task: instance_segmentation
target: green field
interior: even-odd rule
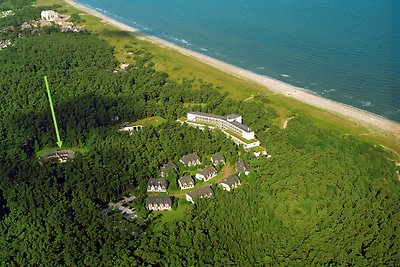
[[[163,118],[159,116],[152,116],[154,117],[150,117],[139,120],[135,122],[129,123],[128,126],[138,126],[140,125],[145,127],[146,126],[158,126],[166,122],[167,121]]]

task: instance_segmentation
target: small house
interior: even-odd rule
[[[193,190],[186,194],[186,200],[193,203],[199,199],[204,198],[208,198],[212,196],[213,194],[211,187],[206,186],[208,187],[204,187]]]
[[[172,208],[172,202],[170,197],[168,196],[148,196],[146,200],[146,208],[149,210],[155,210],[159,211],[166,210],[171,210]]]
[[[223,154],[219,153],[214,153],[216,154],[212,155],[211,160],[212,164],[215,166],[219,164],[225,164],[225,158]]]
[[[215,168],[211,166],[207,166],[202,170],[197,173],[195,177],[200,180],[207,181],[213,178],[217,175],[217,172]]]
[[[119,129],[119,131],[129,131],[127,132],[135,131],[139,131],[143,129],[143,126],[141,125],[131,125],[131,123],[129,122],[125,123],[124,123],[122,128]]]
[[[61,163],[63,163],[69,160],[71,160],[75,158],[75,154],[74,151],[70,150],[58,150],[60,151],[50,152],[46,153],[42,155],[39,159],[43,162],[50,161],[48,160],[54,159]]]
[[[178,183],[180,188],[182,189],[186,189],[193,188],[195,184],[194,180],[189,174],[178,179]]]
[[[180,162],[186,166],[190,167],[191,166],[201,165],[201,161],[199,157],[196,153],[191,153],[193,154],[188,154],[183,156],[180,160]]]
[[[228,177],[223,179],[220,183],[224,190],[230,191],[237,187],[241,184],[239,178],[235,175],[231,175]]]
[[[242,160],[241,160],[237,162],[236,162],[235,166],[239,176],[240,176],[242,172],[243,173],[246,175],[248,175],[250,171],[250,167],[249,167],[248,163]]]
[[[148,192],[166,192],[167,190],[168,185],[166,180],[164,179],[157,179],[151,178],[148,180],[147,191]]]
[[[52,10],[45,10],[41,12],[41,19],[43,20],[50,21],[54,21],[59,18],[59,14],[56,12]]]
[[[173,172],[171,171],[175,172],[179,169],[178,168],[176,164],[172,162],[168,162],[168,163],[160,167],[161,177],[165,177],[168,173],[169,172]]]

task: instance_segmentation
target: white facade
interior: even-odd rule
[[[181,189],[185,189],[194,188],[195,184],[194,181],[191,176],[186,176],[179,178],[178,181],[179,186]]]
[[[150,204],[146,207],[150,210],[170,210],[172,209],[171,205],[168,204],[170,203],[153,203],[155,204]]]
[[[187,164],[182,160],[180,160],[181,163],[189,167],[192,166],[200,165],[201,164],[200,160],[196,160],[187,162]]]
[[[167,190],[168,185],[166,181],[167,180],[161,179],[149,179],[147,187],[147,192],[166,192]]]
[[[186,200],[192,203],[194,203],[194,201],[190,195],[186,194]]]
[[[263,150],[265,151],[260,152],[262,151],[254,151],[253,153],[255,157],[259,157],[261,155],[266,155],[268,159],[269,158],[272,156],[268,154],[267,151]]]
[[[224,131],[221,132],[223,132],[237,144],[242,145],[245,147],[243,148],[249,149],[251,148],[260,146],[260,141],[253,139],[256,141],[249,143],[245,142],[238,138]]]
[[[186,166],[191,167],[189,166],[194,166],[202,164],[200,159],[196,153],[191,153],[193,154],[188,154],[183,156],[179,161]]]
[[[118,130],[121,131],[126,131],[130,132],[131,131],[138,131],[142,129],[143,127],[142,125],[139,125],[135,126],[127,126],[120,129]]]
[[[170,197],[166,196],[148,196],[146,200],[146,208],[149,210],[159,210],[157,211],[164,210],[171,210],[172,208],[172,202]]]
[[[209,175],[205,175],[200,173],[198,173],[195,175],[196,179],[203,180],[203,181],[207,181],[215,177],[218,174],[215,172]]]
[[[238,174],[240,177],[241,173],[244,173],[247,177],[250,172],[248,171],[244,171],[242,172],[241,172]]]
[[[196,202],[195,201],[189,194],[190,193],[186,194],[186,200],[192,203]],[[209,194],[202,195],[197,198],[201,198],[199,199],[203,198],[209,198],[213,195],[211,193]]]
[[[6,17],[14,14],[12,10],[8,10],[6,11],[2,11],[1,14],[0,18],[5,18]]]
[[[220,184],[224,190],[231,191],[233,189],[237,187],[241,184],[240,181],[234,184],[229,185],[229,184],[222,182]]]
[[[56,12],[52,10],[46,10],[41,12],[41,19],[44,20],[50,21],[54,21],[59,18],[59,14]]]
[[[167,191],[166,187],[164,187],[160,185],[150,185],[149,187],[148,185],[147,192],[165,192]]]
[[[178,180],[179,187],[182,189],[187,189],[194,188],[194,183],[187,184],[183,184],[179,181]]]

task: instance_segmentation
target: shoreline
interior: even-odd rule
[[[295,86],[275,79],[270,77],[261,75],[230,64],[203,54],[179,46],[157,37],[142,34],[139,30],[133,27],[129,26],[110,17],[73,0],[63,0],[68,4],[77,9],[99,18],[126,32],[131,34],[138,39],[149,41],[155,44],[168,49],[172,49],[184,55],[188,56],[238,78],[254,82],[262,86],[267,90],[289,97],[310,105],[342,116],[354,121],[362,123],[368,126],[374,126],[380,129],[394,133],[400,140],[400,124],[380,116],[358,108],[313,94],[306,89]]]

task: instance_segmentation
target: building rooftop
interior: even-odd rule
[[[159,186],[167,188],[167,181],[164,179],[160,179],[150,178],[148,181],[148,187],[151,186]]]
[[[176,171],[178,168],[176,164],[170,161],[171,162],[169,162],[161,167],[160,166],[160,171],[163,172],[168,172],[170,170]]]
[[[211,157],[213,162],[225,162],[225,158],[223,154],[221,153],[214,153],[216,154],[212,155],[212,157]]]
[[[74,151],[70,150],[61,150],[57,151],[44,153],[40,158],[41,161],[46,161],[50,159],[51,158],[55,158],[64,160],[69,159],[73,159],[75,158],[75,154]]]
[[[236,170],[239,172],[243,172],[251,170],[250,169],[250,168],[247,162],[246,162],[242,160],[241,160],[237,162],[236,161],[235,167],[236,165]]]
[[[153,205],[158,204],[156,205],[162,204],[166,204],[170,206],[172,205],[172,201],[170,197],[168,196],[148,196],[146,199],[146,206]]]
[[[198,159],[200,162],[200,159],[198,155],[196,154],[198,153],[191,153],[193,154],[188,154],[183,156],[181,160],[186,164],[189,162],[197,161]]]
[[[208,196],[213,195],[213,191],[212,191],[211,187],[207,186],[206,187],[202,187],[191,191],[187,194],[193,199],[193,201],[199,198]]]
[[[189,113],[202,116],[210,117],[218,119],[226,120],[226,117],[212,114],[201,112],[189,112]]]
[[[178,181],[181,185],[185,185],[194,184],[194,182],[193,178],[189,175],[186,175],[178,179]]]
[[[248,127],[247,126],[236,121],[231,121],[233,122],[229,122],[233,125],[244,131],[249,132],[249,133],[253,131]]]
[[[212,166],[208,166],[206,167],[200,171],[198,173],[206,177],[207,177],[216,172],[216,169]]]
[[[240,182],[239,178],[235,175],[230,175],[229,177],[225,178],[220,182],[226,184],[230,187],[233,187],[235,184],[239,184]]]
[[[237,114],[229,114],[231,115],[227,115],[226,118],[230,120],[232,119],[232,120],[236,119],[241,118],[241,116]]]

